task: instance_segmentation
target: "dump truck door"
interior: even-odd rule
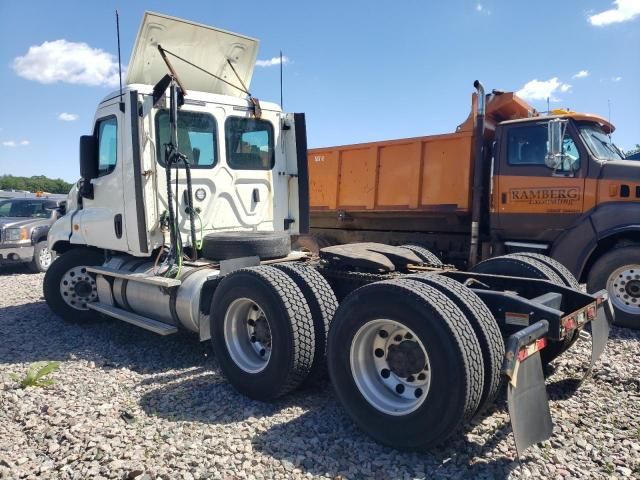
[[[545,163],[547,148],[547,120],[502,125],[499,129],[494,177],[492,220],[492,228],[502,240],[524,240],[540,242],[550,242],[576,221],[583,212],[585,179],[588,163],[587,153],[579,139],[578,132],[569,123],[564,140],[564,148],[565,156],[560,169],[550,169]]]

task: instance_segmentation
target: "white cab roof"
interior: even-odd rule
[[[205,70],[210,72],[232,84],[243,87],[226,60],[229,59],[243,83],[248,89],[250,84],[256,59],[259,42],[255,39],[192,22],[151,12],[146,11],[136,39],[128,69],[126,83],[154,85],[169,71],[158,50],[158,45]],[[245,93],[168,54],[168,58],[188,93],[191,90],[218,94],[244,97]]]

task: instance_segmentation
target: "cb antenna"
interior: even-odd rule
[[[121,54],[120,43],[119,17],[119,13],[117,8],[115,12],[116,16],[117,42],[118,54],[119,83],[120,89],[120,100],[119,105],[121,112],[125,112],[125,105],[123,99],[122,74]]]
[[[283,98],[283,59],[282,50],[280,50],[280,60],[279,64],[280,68],[280,104],[282,111],[284,111]]]

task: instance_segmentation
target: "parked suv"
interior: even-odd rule
[[[65,202],[61,200],[38,198],[14,198],[12,199],[0,200],[0,265],[22,263],[26,263],[30,270],[34,272],[43,272],[47,270],[55,257],[55,253],[48,249],[47,236],[50,227],[60,216],[64,215]]]

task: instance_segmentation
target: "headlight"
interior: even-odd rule
[[[5,230],[5,242],[14,242],[28,240],[27,229],[23,227],[24,228],[9,228]]]

